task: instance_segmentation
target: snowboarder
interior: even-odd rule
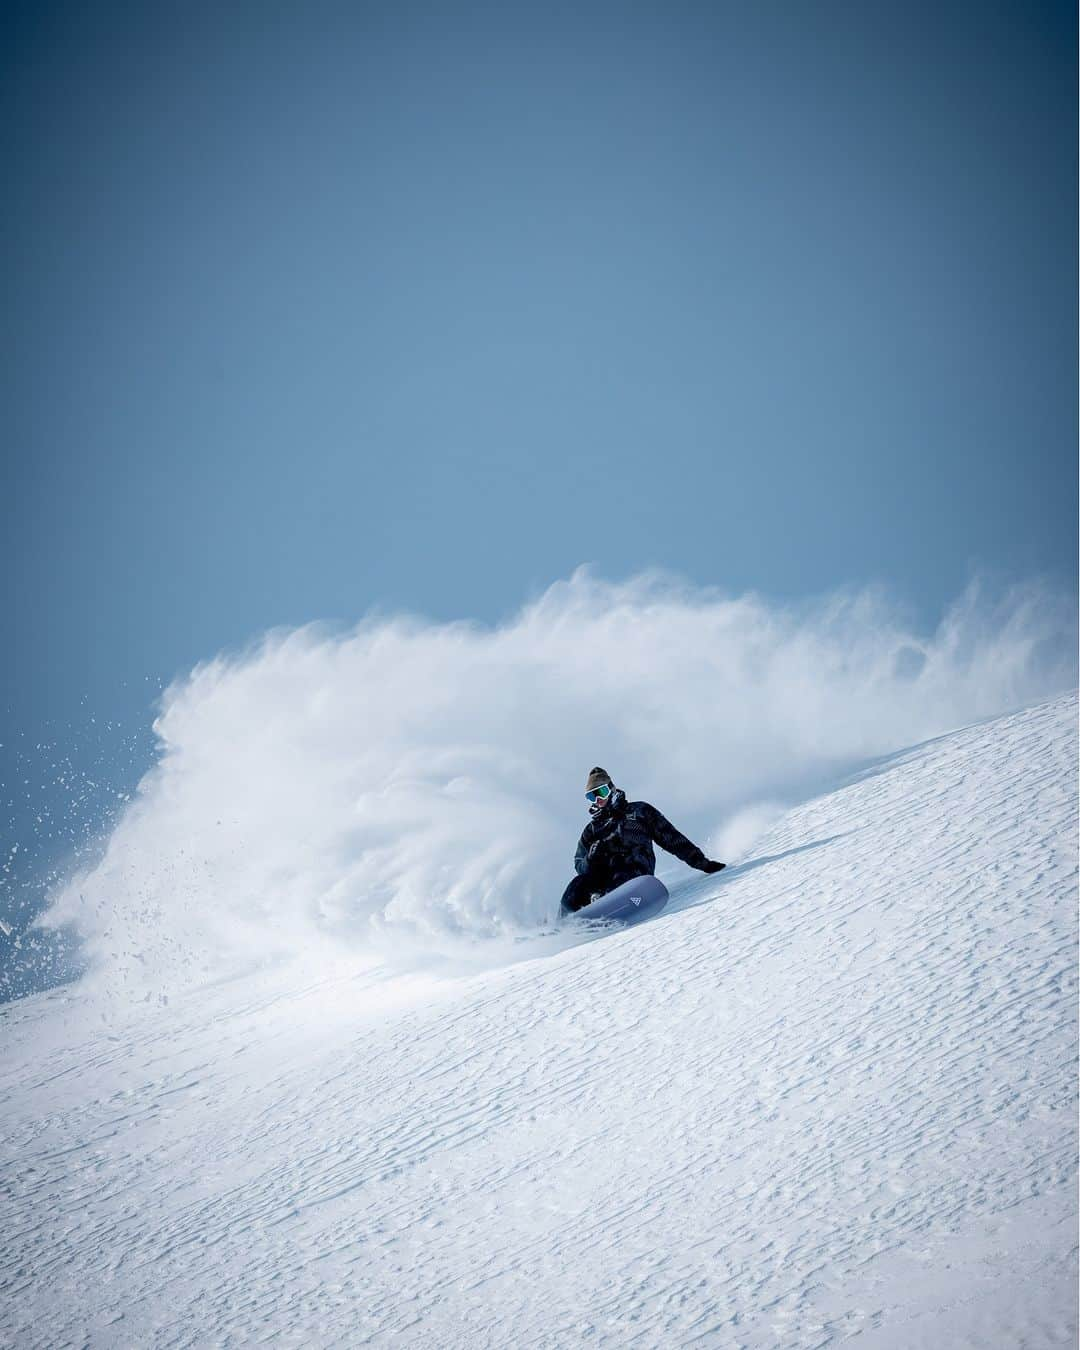
[[[581,835],[575,855],[575,876],[565,890],[561,904],[564,913],[577,911],[624,882],[643,875],[653,875],[655,871],[654,843],[693,867],[709,874],[724,869],[725,863],[710,860],[650,803],[628,801],[623,791],[616,788],[606,770],[595,766],[588,775],[585,794],[592,818]]]

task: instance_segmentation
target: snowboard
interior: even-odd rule
[[[626,924],[635,923],[659,913],[667,903],[669,894],[664,884],[654,876],[646,875],[626,882],[576,912],[575,917],[593,920],[615,921]]]

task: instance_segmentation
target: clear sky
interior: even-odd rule
[[[356,617],[374,606],[493,621],[585,560],[614,578],[657,564],[702,583],[793,598],[847,583],[883,582],[930,625],[975,569],[1073,586],[1076,540],[1075,10],[1071,4],[376,3],[50,4],[5,5],[3,65],[3,484],[0,527],[7,649],[0,698],[10,731],[92,707],[109,716],[142,716],[148,685],[271,625]]]

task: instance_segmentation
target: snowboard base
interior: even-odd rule
[[[588,919],[634,923],[659,913],[667,903],[669,894],[665,886],[655,876],[645,875],[626,882],[576,912],[575,917]]]

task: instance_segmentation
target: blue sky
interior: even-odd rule
[[[928,628],[973,572],[1076,587],[1075,10],[1067,4],[393,4],[6,5],[3,51],[3,484],[0,537],[8,652],[0,693],[7,735],[33,739],[92,716],[144,727],[158,682],[273,625],[356,618],[374,607],[495,621],[584,561],[613,579],[659,565],[701,584],[795,600],[848,584],[883,583]]]

